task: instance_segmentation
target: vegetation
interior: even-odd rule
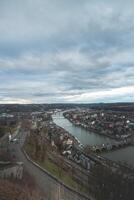
[[[16,125],[12,126],[8,127],[10,126],[1,125],[0,128],[0,139],[2,137],[7,133],[8,133],[12,134],[16,131],[17,127]]]
[[[32,176],[24,169],[23,175],[23,179],[21,180],[22,181],[11,178],[6,180],[0,179],[0,200],[44,200],[46,199],[45,196],[39,188],[37,184],[36,185],[36,181],[33,176]]]
[[[39,163],[41,166],[55,176],[66,184],[74,188],[77,188],[77,183],[66,173],[61,169],[54,163],[48,159],[46,159],[43,163]]]
[[[134,181],[126,176],[123,177],[120,173],[114,173],[110,170],[106,168],[101,165],[98,165],[93,168],[93,173],[96,178],[95,183],[95,187],[96,193],[95,191],[96,199],[99,200],[133,200],[134,194],[134,189],[133,191],[134,185]]]
[[[75,189],[79,188],[79,190],[85,192],[85,188],[79,184],[76,180],[74,180],[70,172],[64,169],[64,161],[61,156],[59,160],[59,158],[54,160],[52,159],[50,159],[51,151],[50,152],[51,145],[48,143],[47,145],[43,144],[44,145],[38,144],[40,143],[38,139],[39,139],[39,135],[37,138],[37,135],[33,134],[31,134],[31,136],[27,138],[25,143],[24,147],[26,151],[32,159],[38,163],[41,166],[49,172],[55,176],[69,186]],[[57,163],[54,161],[57,160]]]
[[[6,126],[0,126],[0,138],[4,136],[8,131],[9,133],[9,128]]]

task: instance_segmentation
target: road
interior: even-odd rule
[[[27,133],[23,131],[20,129],[19,135],[17,137],[19,138],[18,143],[10,143],[10,147],[9,148],[11,153],[16,157],[17,161],[20,161],[24,163],[24,166],[27,171],[34,177],[37,183],[40,188],[44,193],[44,197],[45,196],[47,200],[88,200],[89,198],[84,197],[81,195],[67,188],[63,185],[58,182],[46,173],[41,170],[36,166],[31,163],[31,162],[27,160],[25,156],[21,150],[21,148],[23,145]],[[13,153],[12,150],[12,149],[14,149]]]

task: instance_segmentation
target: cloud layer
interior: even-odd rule
[[[126,3],[121,1],[91,0],[92,1],[84,0],[59,0],[58,2],[55,0],[12,0],[14,1],[5,0],[0,3],[0,103],[41,103],[64,102],[83,102],[81,103],[101,102],[134,101],[134,25],[133,21],[134,15],[134,3],[130,0]]]

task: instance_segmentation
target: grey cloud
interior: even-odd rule
[[[0,2],[0,91],[0,96],[2,101],[19,101],[20,99],[36,102],[58,102],[74,100],[73,95],[81,99],[82,94],[84,94],[102,91],[101,96],[94,98],[93,96],[93,101],[102,101],[104,97],[102,94],[108,90],[116,89],[124,87],[131,88],[134,84],[134,62],[133,58],[134,50],[134,27],[133,23],[134,13],[133,9],[134,3],[130,0],[126,2],[118,1],[76,0],[58,0],[49,1],[51,0],[14,0],[12,1],[6,0]],[[109,100],[105,97],[106,101],[111,101],[120,99],[119,95],[115,93]],[[134,99],[130,94],[128,99]],[[122,100],[126,99],[122,93]],[[81,101],[84,101],[83,96]]]

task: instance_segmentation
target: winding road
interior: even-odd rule
[[[23,150],[21,150],[24,143],[27,132],[24,131],[20,129],[17,136],[15,137],[18,138],[18,142],[16,143],[10,143],[9,149],[10,149],[11,154],[15,156],[17,161],[20,161],[24,163],[24,167],[35,179],[38,185],[43,192],[47,200],[90,200],[91,198],[86,197],[72,190],[61,183],[59,182],[54,178],[46,172],[42,170],[37,166],[33,164],[30,160],[28,160],[22,151]]]

